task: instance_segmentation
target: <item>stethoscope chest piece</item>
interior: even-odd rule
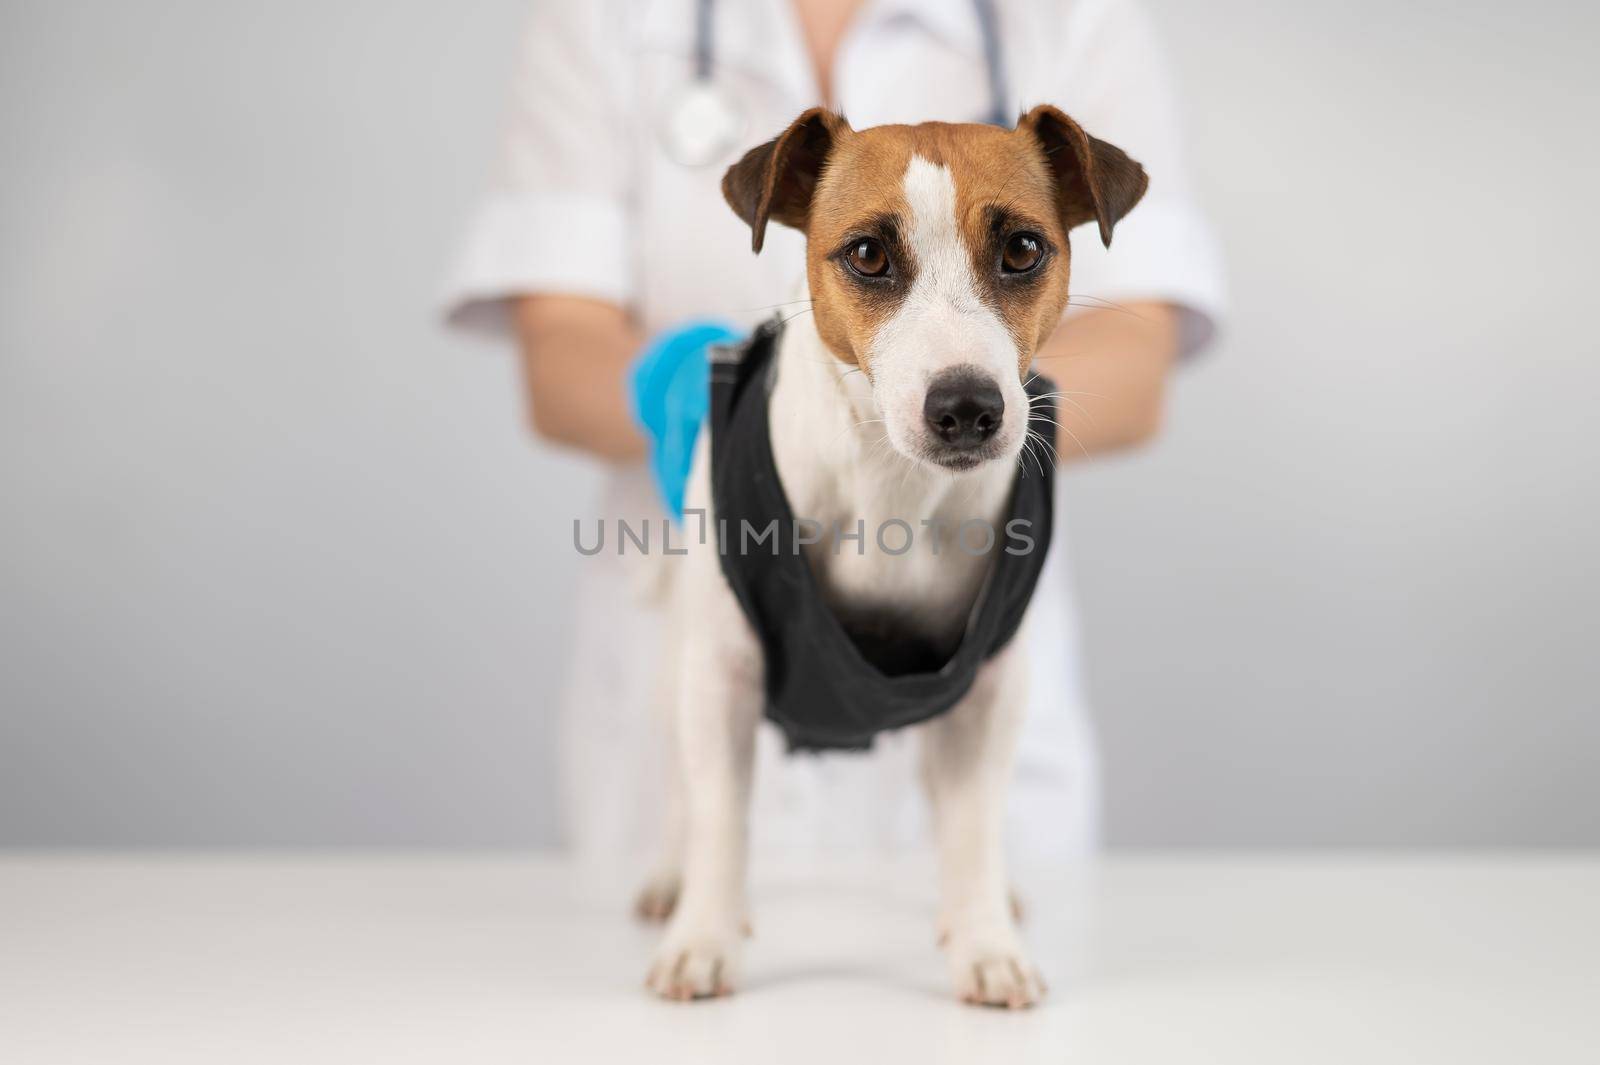
[[[745,114],[726,90],[713,79],[696,77],[681,86],[667,98],[660,131],[663,150],[674,162],[687,167],[705,167],[726,160],[742,141],[745,133]]]

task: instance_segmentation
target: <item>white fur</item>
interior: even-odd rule
[[[847,369],[827,351],[807,315],[792,321],[782,337],[770,429],[780,478],[796,515],[853,528],[859,518],[868,530],[865,550],[811,547],[807,558],[831,597],[850,606],[901,606],[937,637],[957,634],[990,561],[954,547],[959,523],[974,517],[1001,527],[1028,409],[1017,376],[1017,351],[999,318],[979,300],[954,207],[954,182],[948,170],[914,158],[904,181],[913,212],[910,242],[919,273],[904,305],[870,342],[873,379]],[[712,995],[736,985],[745,913],[746,818],[755,732],[762,712],[762,658],[759,643],[721,574],[714,543],[692,546],[675,586],[672,623],[678,698],[673,718],[681,767],[683,843],[647,889],[651,898],[671,897],[681,862],[677,906],[648,977],[651,988],[670,998]],[[942,927],[956,992],[968,1000],[1013,1005],[1033,1003],[1043,988],[1023,954],[1010,913],[1000,835],[1005,788],[1025,696],[1026,668],[1018,639],[984,665],[970,694],[950,712],[923,726],[924,774],[933,808],[941,871]],[[924,462],[922,403],[928,382],[939,369],[967,363],[993,373],[1006,398],[1006,456],[959,475]],[[908,521],[917,533],[913,551],[897,558],[878,551],[872,532],[888,517]],[[687,495],[689,507],[711,510],[707,453],[702,440]],[[934,555],[934,536],[921,522],[943,522],[948,535]]]
[[[990,377],[1001,388],[1006,411],[994,444],[1010,458],[1022,448],[1026,424],[1026,398],[1018,373],[1019,353],[1014,339],[997,312],[982,300],[972,269],[972,257],[958,218],[955,179],[948,168],[913,155],[902,182],[911,213],[908,242],[915,264],[915,282],[890,320],[878,332],[869,346],[869,363],[891,441],[905,456],[925,456],[932,447],[923,418],[923,402],[931,379],[941,371],[965,364]]]

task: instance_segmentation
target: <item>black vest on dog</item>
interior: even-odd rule
[[[721,568],[762,644],[765,661],[766,715],[784,731],[790,750],[867,749],[878,733],[925,721],[951,709],[972,686],[981,663],[1004,647],[1018,630],[1044,562],[1052,531],[1053,467],[1045,455],[1037,468],[1026,456],[1018,471],[1005,524],[995,531],[994,558],[956,648],[937,648],[890,618],[842,618],[829,607],[797,541],[799,532],[777,473],[769,436],[768,405],[776,369],[774,357],[783,324],[777,318],[762,325],[744,344],[715,351],[712,364],[710,416],[713,500],[719,529]],[[1054,405],[1046,395],[1053,387],[1041,377],[1030,382],[1030,427],[1048,440],[1054,439]],[[905,540],[905,529],[886,530],[883,541],[895,548]],[[865,549],[876,550],[877,530],[867,529]],[[832,549],[832,530],[824,530],[823,549]],[[944,550],[961,550],[959,529],[956,542]],[[776,534],[756,542],[772,525]],[[972,551],[980,545],[975,537],[966,541]],[[846,541],[838,550],[855,549]]]

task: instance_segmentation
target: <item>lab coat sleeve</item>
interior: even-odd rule
[[[1176,96],[1168,61],[1148,14],[1136,0],[1080,0],[1065,18],[1056,95],[1042,98],[1062,106],[1093,135],[1121,147],[1144,166],[1151,180],[1145,197],[1116,228],[1110,249],[1103,247],[1091,226],[1073,233],[1071,293],[1113,301],[1160,300],[1174,304],[1183,311],[1182,345],[1185,355],[1199,350],[1211,338],[1226,308],[1226,290],[1221,251],[1216,234],[1194,200],[1185,159]]]
[[[617,6],[611,3],[539,0],[523,35],[496,171],[488,192],[471,218],[446,287],[444,311],[450,325],[500,335],[510,335],[509,300],[520,295],[544,293],[577,295],[626,304],[634,294],[630,218],[628,98],[629,76]]]

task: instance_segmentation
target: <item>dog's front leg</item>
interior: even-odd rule
[[[677,751],[680,672],[678,667],[682,658],[681,637],[684,625],[674,624],[665,627],[652,708],[657,715],[661,730],[665,793],[662,797],[661,850],[656,866],[635,897],[635,915],[646,922],[664,922],[672,915],[681,891],[684,856],[684,828],[685,810],[682,760]]]
[[[685,844],[682,892],[647,979],[648,986],[664,997],[684,1000],[729,993],[736,985],[746,912],[745,890],[748,806],[756,730],[761,708],[760,649],[725,584],[716,588],[716,603],[697,615],[695,630],[684,635],[676,721],[677,745],[683,783]]]
[[[1006,793],[1025,700],[1026,666],[1015,641],[982,668],[971,692],[956,707],[924,728],[924,773],[933,804],[941,874],[941,928],[957,993],[966,1002],[1017,1008],[1032,1005],[1043,993],[1043,984],[1023,950],[1009,901],[1002,833]]]

